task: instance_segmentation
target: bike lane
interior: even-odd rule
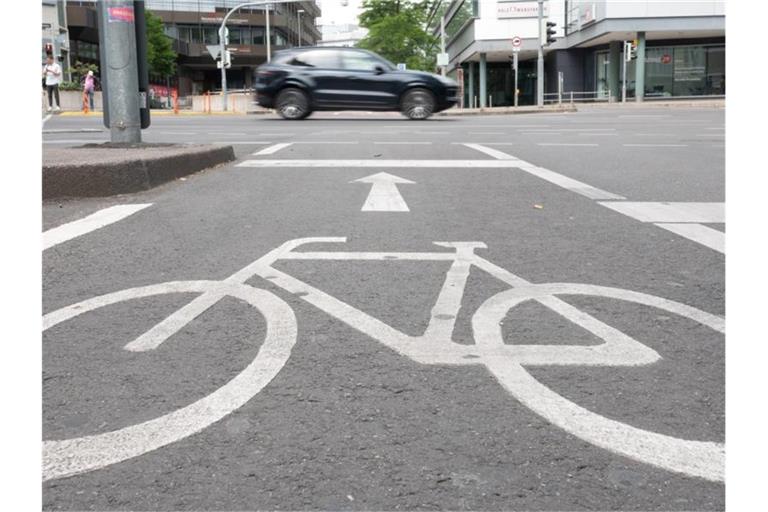
[[[297,342],[286,365],[258,395],[234,412],[199,433],[149,453],[90,473],[45,483],[45,500],[78,508],[95,503],[107,508],[407,508],[426,507],[488,509],[721,509],[723,485],[660,470],[587,444],[545,421],[510,397],[482,366],[429,366],[411,361],[258,276],[247,283],[274,292],[294,309],[298,322]],[[364,144],[348,147],[294,145],[252,160],[360,160],[319,167],[229,167],[211,171],[136,197],[153,206],[111,226],[45,251],[44,260],[45,312],[120,289],[178,280],[222,280],[288,240],[311,236],[348,237],[345,244],[317,244],[301,250],[351,251],[435,251],[434,241],[482,241],[489,247],[476,252],[495,264],[533,283],[574,282],[631,289],[675,300],[715,314],[722,314],[722,255],[666,232],[614,214],[585,198],[509,166],[485,168],[482,164],[379,164],[383,160],[493,161],[468,148],[447,142],[417,148]],[[222,300],[153,352],[128,352],[121,348],[195,296],[175,294],[117,304],[53,328],[45,336],[44,414],[46,437],[61,439],[117,429],[165,414],[216,390],[253,360],[266,328],[261,317],[232,298]],[[611,368],[572,366],[531,368],[531,374],[562,396],[604,416],[655,432],[703,441],[722,441],[722,336],[699,325],[658,310],[594,297],[566,297],[568,302],[656,350],[663,359],[652,366]],[[414,337],[425,330],[450,262],[382,261],[287,261],[274,266]],[[505,343],[596,344],[595,337],[538,304],[525,303],[504,318]],[[510,287],[475,269],[470,274],[456,322],[455,342],[472,344],[471,316],[487,298]],[[413,182],[396,186],[409,211],[362,211],[375,184],[355,181],[382,172]]]

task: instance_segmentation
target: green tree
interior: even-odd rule
[[[166,77],[175,74],[177,54],[173,49],[170,38],[164,34],[162,19],[147,10],[146,15],[147,55],[150,74]]]
[[[435,58],[438,47],[438,39],[426,31],[425,24],[428,12],[429,1],[389,0],[364,0],[360,17],[360,25],[368,29],[368,34],[358,43],[358,47],[373,51],[396,63],[405,63],[408,69],[433,71],[435,67]]]

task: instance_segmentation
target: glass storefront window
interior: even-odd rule
[[[708,94],[721,95],[725,95],[725,47],[707,47],[706,77],[705,79],[708,90]]]
[[[606,51],[602,51],[596,53],[596,83],[597,99],[606,99],[610,96],[610,91],[608,83],[609,67],[609,53]]]
[[[447,38],[453,37],[464,25],[467,20],[478,15],[478,0],[464,0],[454,13],[452,18],[446,23],[445,30]]]
[[[686,96],[707,94],[706,81],[706,49],[701,46],[688,46],[674,48],[674,70],[673,74],[674,86],[673,94],[676,96]]]
[[[674,93],[674,82],[675,84],[674,69],[675,65],[674,58],[674,53],[675,49],[672,47],[652,47],[646,49],[645,74],[645,96],[650,97],[657,97],[672,96]]]
[[[265,40],[265,32],[264,28],[258,27],[254,27],[251,29],[252,39],[252,45],[264,45],[266,41]]]

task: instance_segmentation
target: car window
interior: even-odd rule
[[[386,69],[388,66],[381,60],[369,54],[362,52],[344,52],[342,55],[342,64],[344,69],[368,71],[374,71],[378,67]]]
[[[313,50],[313,51],[295,53],[289,63],[291,65],[305,67],[333,69],[339,67],[337,52],[326,50]]]

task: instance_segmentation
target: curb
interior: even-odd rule
[[[43,199],[87,197],[103,197],[143,191],[184,176],[218,165],[235,160],[233,146],[216,146],[146,145],[142,148],[119,147],[91,144],[75,148],[64,148],[47,152],[54,155],[54,161],[43,162],[42,171],[42,191]],[[88,156],[92,160],[78,163],[79,156]],[[162,154],[163,149],[171,154]]]
[[[577,108],[571,105],[559,107],[506,107],[467,109],[451,109],[437,113],[436,116],[460,116],[483,115],[498,115],[521,114],[550,113],[578,112]]]

